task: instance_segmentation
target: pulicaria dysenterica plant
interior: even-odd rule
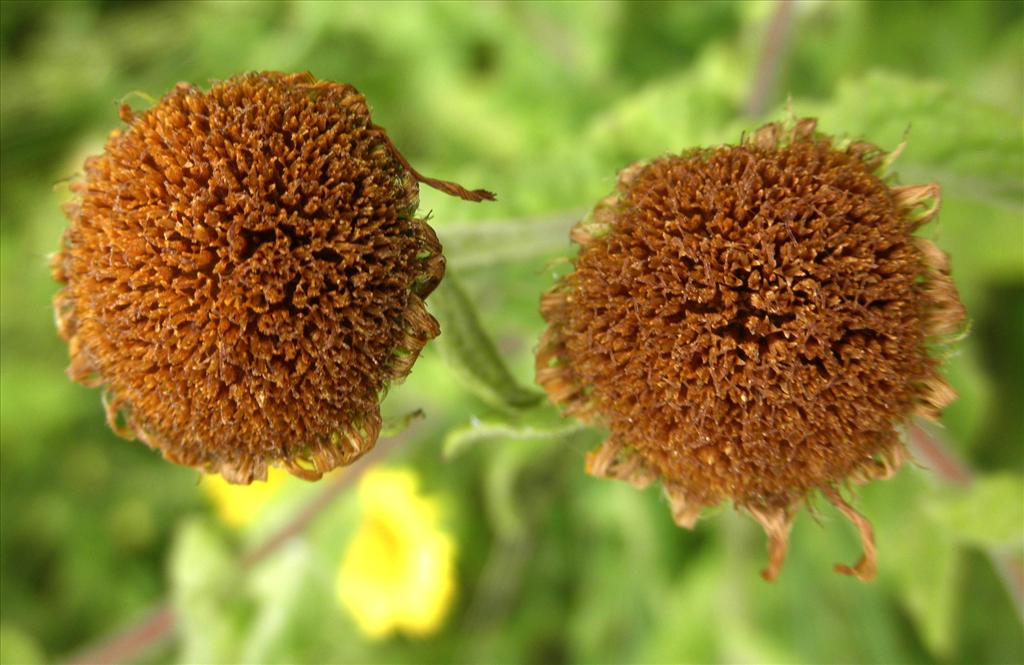
[[[642,487],[659,480],[678,524],[690,529],[704,509],[729,500],[760,523],[769,537],[769,563],[763,577],[773,580],[783,563],[795,508],[819,491],[860,528],[865,554],[855,567],[837,566],[838,571],[867,580],[875,573],[875,551],[870,524],[839,496],[844,485],[891,476],[905,457],[900,429],[912,417],[934,418],[956,396],[939,375],[934,349],[960,330],[964,315],[942,251],[913,233],[938,215],[940,196],[938,185],[896,186],[879,175],[889,156],[866,142],[841,143],[815,132],[816,121],[804,118],[790,127],[768,124],[738,145],[692,151],[635,165],[620,172],[616,190],[570,233],[580,250],[573,270],[542,298],[541,311],[548,324],[537,355],[537,381],[566,414],[610,431],[605,443],[587,457],[587,472]]]
[[[259,73],[232,78],[204,91],[182,83],[151,108],[138,116],[122,106],[124,128],[112,132],[101,155],[86,160],[84,176],[71,185],[75,200],[65,209],[70,224],[52,264],[55,278],[65,286],[54,299],[58,330],[69,346],[71,379],[103,390],[108,422],[114,431],[160,450],[166,459],[242,483],[265,478],[268,464],[280,464],[295,475],[314,479],[365,454],[375,443],[381,427],[379,398],[390,382],[404,379],[425,343],[439,333],[438,324],[424,307],[424,300],[442,278],[445,264],[435,233],[417,214],[419,181],[468,200],[494,199],[490,193],[424,177],[411,168],[380,127],[373,125],[365,98],[352,86],[317,80],[308,74]]]

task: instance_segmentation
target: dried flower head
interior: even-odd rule
[[[704,508],[729,500],[753,516],[769,534],[770,564],[763,576],[774,579],[784,559],[794,508],[817,489],[860,528],[866,554],[857,566],[836,569],[868,580],[874,573],[874,545],[869,523],[839,497],[842,485],[892,475],[905,455],[898,427],[914,415],[933,419],[954,397],[928,350],[959,330],[964,316],[942,251],[912,232],[935,217],[940,206],[938,185],[893,187],[877,175],[891,157],[868,143],[839,144],[815,132],[815,120],[803,119],[789,127],[768,124],[739,145],[692,151],[629,167],[620,174],[616,190],[570,233],[581,249],[573,270],[542,298],[541,311],[548,323],[537,356],[537,381],[566,413],[611,431],[607,441],[587,459],[587,472],[643,486],[660,479],[677,524],[691,528]]]
[[[419,181],[470,200],[493,199],[493,194],[423,177],[411,168],[380,127],[373,125],[365,98],[352,86],[316,80],[309,74],[258,73],[232,78],[204,91],[182,83],[146,112],[136,115],[122,105],[123,129],[112,132],[101,155],[86,160],[84,177],[72,184],[75,200],[65,209],[70,223],[52,263],[55,278],[66,286],[54,298],[58,330],[70,347],[69,377],[85,385],[102,387],[108,422],[117,434],[140,439],[173,462],[220,474],[235,484],[266,478],[267,464],[280,464],[296,475],[314,479],[330,469],[352,462],[373,447],[381,427],[378,398],[391,382],[405,378],[422,347],[440,331],[422,302],[443,276],[445,262],[435,233],[416,213]]]

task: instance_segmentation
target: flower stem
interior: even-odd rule
[[[789,0],[778,0],[775,4],[775,9],[765,35],[759,56],[746,111],[749,117],[760,117],[771,102],[776,89],[788,40],[792,25],[793,3]]]

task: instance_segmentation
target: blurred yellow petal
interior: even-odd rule
[[[255,481],[249,485],[230,484],[218,474],[205,475],[200,482],[201,489],[213,505],[217,514],[224,523],[236,528],[242,527],[250,523],[260,514],[267,504],[279,491],[289,476],[286,472],[275,467],[269,467],[266,482]]]
[[[359,486],[359,496],[363,513],[362,521],[343,558],[337,578],[338,600],[351,614],[360,630],[370,638],[381,639],[398,630],[414,636],[427,636],[437,631],[441,626],[454,596],[454,545],[449,535],[440,529],[438,510],[434,501],[417,493],[417,477],[409,470],[372,470],[365,475]]]

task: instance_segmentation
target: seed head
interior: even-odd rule
[[[422,347],[440,331],[422,302],[443,276],[445,262],[435,233],[417,213],[418,180],[471,200],[494,199],[492,194],[422,177],[409,166],[382,129],[372,124],[366,100],[352,86],[316,80],[309,74],[258,73],[233,78],[204,91],[182,83],[140,116],[122,106],[125,128],[111,132],[103,154],[87,159],[84,176],[71,186],[76,199],[65,209],[70,224],[52,264],[55,278],[65,286],[54,299],[58,330],[69,346],[71,379],[102,389],[109,425],[121,436],[140,439],[173,462],[220,474],[236,484],[266,478],[267,464],[280,464],[296,475],[314,479],[330,469],[352,462],[373,447],[381,428],[379,398],[390,382],[405,378]]]
[[[776,575],[784,557],[794,507],[818,489],[861,528],[866,556],[856,568],[841,571],[870,579],[874,568],[874,548],[868,523],[842,500],[836,489],[845,483],[889,476],[905,456],[898,427],[914,415],[932,418],[955,396],[939,375],[929,350],[959,330],[964,316],[942,251],[912,232],[935,217],[939,207],[939,186],[894,187],[876,175],[888,156],[868,143],[841,145],[815,132],[815,120],[804,119],[787,128],[768,124],[739,145],[697,150],[632,166],[620,173],[616,190],[570,233],[581,249],[574,270],[542,298],[541,311],[548,323],[537,356],[537,381],[566,413],[609,430],[608,440],[587,458],[587,472],[644,486],[659,479],[679,525],[691,528],[704,508],[729,500],[759,521],[770,535],[769,580]]]

